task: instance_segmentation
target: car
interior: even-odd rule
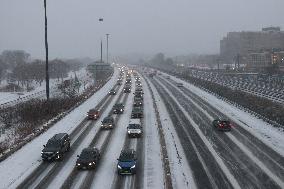
[[[131,92],[131,88],[129,87],[124,87],[123,92],[126,93],[130,93]]]
[[[131,118],[143,118],[143,109],[140,107],[133,107],[131,115]]]
[[[231,131],[232,125],[230,121],[229,120],[221,119],[217,119],[213,120],[212,124],[214,128],[218,129],[216,130],[225,131]]]
[[[80,155],[77,155],[78,158],[76,162],[76,168],[79,169],[94,169],[97,165],[100,159],[100,153],[98,149],[96,148],[88,147],[83,149]]]
[[[122,85],[123,81],[122,83],[122,80],[117,80],[117,85]]]
[[[165,76],[166,79],[170,79],[170,76]]]
[[[116,114],[122,114],[124,111],[124,104],[120,103],[118,103],[114,105],[113,108],[113,113]]]
[[[134,102],[137,101],[143,101],[143,97],[134,96]]]
[[[90,119],[97,120],[100,116],[100,111],[96,109],[90,109],[87,113],[88,119]]]
[[[143,89],[141,85],[140,87],[136,87],[135,89],[135,93],[137,91],[141,91],[142,93]]]
[[[46,145],[44,145],[44,147],[41,153],[41,156],[43,161],[62,160],[65,153],[69,151],[70,149],[70,138],[68,134],[66,133],[59,133],[57,134],[56,134],[51,138],[48,140]]]
[[[119,158],[116,160],[118,160],[117,167],[117,172],[119,175],[128,174],[136,174],[137,165],[137,161],[136,152],[134,149],[123,149],[120,154]]]
[[[111,89],[109,92],[109,95],[116,95],[116,93],[115,89]]]
[[[143,133],[140,121],[139,119],[131,119],[129,124],[127,128],[127,132],[129,137],[141,137]]]
[[[142,107],[143,105],[143,100],[139,98],[140,99],[136,99],[133,104],[133,107]]]
[[[114,119],[112,116],[108,116],[104,118],[101,125],[101,129],[111,129],[115,126]]]
[[[143,98],[143,94],[145,94],[141,91],[136,91],[133,93],[135,97],[142,98]]]
[[[136,83],[136,87],[142,87],[142,83]]]
[[[132,83],[131,78],[127,78],[126,81],[126,83],[131,83],[131,81]]]
[[[183,87],[183,83],[177,83],[177,87]]]

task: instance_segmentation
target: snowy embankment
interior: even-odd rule
[[[108,91],[115,85],[118,74],[118,70],[116,68],[113,77],[99,90],[92,96],[82,104],[72,111],[62,119],[44,133],[39,136],[27,144],[19,150],[2,162],[0,164],[0,170],[6,170],[0,172],[0,188],[7,188],[13,184],[16,181],[22,180],[27,175],[31,172],[40,164],[41,160],[40,153],[42,149],[44,144],[46,144],[47,140],[53,136],[54,134],[62,132],[71,133],[76,127],[85,117],[87,111],[91,108],[95,107],[104,96],[107,95]]]
[[[260,119],[251,114],[240,109],[234,106],[199,88],[187,82],[173,76],[170,77],[177,82],[182,82],[186,88],[190,89],[194,93],[200,97],[211,105],[216,108],[223,113],[233,121],[251,133],[260,140],[272,148],[279,153],[284,156],[284,133],[283,129],[274,127]],[[165,76],[169,74],[163,73]]]

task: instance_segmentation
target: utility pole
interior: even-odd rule
[[[49,99],[49,75],[48,60],[48,48],[47,33],[47,20],[46,5],[46,0],[44,0],[45,17],[45,42],[46,58],[46,92],[47,102]]]
[[[108,64],[108,43],[109,35],[111,34],[106,34],[107,38],[107,61],[106,61]]]
[[[102,39],[101,41],[101,64],[102,62]]]

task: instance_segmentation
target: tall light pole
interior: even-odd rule
[[[107,40],[107,61],[106,61],[108,64],[108,43],[109,35],[111,34],[106,34]]]
[[[102,57],[102,53],[103,55],[102,50],[102,38],[101,41],[101,46],[100,44],[101,48],[101,64],[103,62]]]
[[[47,20],[46,5],[46,0],[44,0],[45,17],[45,43],[46,59],[46,96],[48,101],[49,99],[49,77],[48,62],[48,48],[47,33]]]

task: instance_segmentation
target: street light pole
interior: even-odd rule
[[[102,57],[102,53],[103,55],[102,50],[102,39],[101,41],[101,64],[103,62]]]
[[[49,99],[49,75],[48,60],[48,48],[47,33],[47,20],[46,5],[46,0],[44,0],[45,17],[45,43],[46,59],[46,92],[47,102]]]
[[[106,34],[107,38],[107,61],[106,61],[108,64],[108,43],[109,35],[111,34]]]

